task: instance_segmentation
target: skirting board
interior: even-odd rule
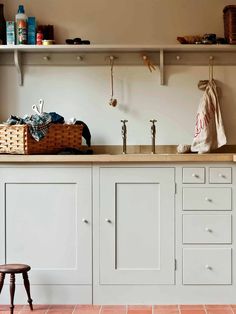
[[[148,305],[153,304],[169,304],[167,305],[176,304],[235,304],[235,299],[236,291],[234,287],[230,285],[215,286],[211,285],[202,286],[183,286],[175,285],[177,286],[161,285],[158,286],[144,285],[139,286],[135,285],[129,285],[125,286],[119,285],[115,286],[106,285],[102,286],[94,286],[94,304],[114,305],[115,304],[119,305],[126,304]]]
[[[92,304],[92,285],[31,285],[31,296],[33,300],[33,304]],[[27,304],[27,296],[23,285],[16,285],[15,295],[14,302],[16,304]],[[9,285],[5,284],[3,288],[2,292],[0,296],[0,304],[9,304],[10,300]],[[5,281],[8,279],[6,277]]]

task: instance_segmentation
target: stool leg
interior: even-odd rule
[[[32,300],[33,301],[31,298],[30,291],[30,285],[27,272],[24,272],[23,275],[24,284],[27,294],[28,298],[28,302],[31,310],[33,310]]]
[[[15,286],[15,275],[16,274],[12,273],[10,275],[10,301],[11,299],[10,313],[13,314],[14,308],[14,302]]]
[[[2,290],[4,284],[5,274],[6,273],[0,273],[0,295]]]

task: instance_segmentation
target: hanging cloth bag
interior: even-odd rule
[[[199,89],[204,90],[203,96],[200,102],[196,118],[195,133],[193,142],[191,146],[191,152],[205,153],[210,152],[226,144],[227,142],[223,124],[220,110],[219,99],[217,92],[216,81],[213,79],[208,81],[200,81],[198,85]]]

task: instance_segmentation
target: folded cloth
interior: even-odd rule
[[[91,134],[89,129],[87,125],[82,121],[77,120],[75,123],[76,124],[83,125],[83,128],[82,135],[84,138],[88,147],[92,146],[91,145]]]
[[[52,123],[63,124],[65,122],[64,117],[63,117],[57,113],[55,112],[50,112],[49,114],[51,117],[51,121]]]
[[[90,149],[86,150],[82,150],[74,148],[66,148],[64,149],[57,154],[62,155],[91,155],[93,154],[93,150]]]
[[[29,127],[29,130],[32,136],[36,141],[40,141],[41,140],[45,137],[47,133],[52,119],[49,113],[43,113],[39,115],[37,114],[33,115],[24,119],[25,125],[26,123]]]
[[[25,120],[21,118],[16,116],[11,115],[5,123],[4,121],[4,124],[11,125],[18,125],[25,124],[24,121]]]

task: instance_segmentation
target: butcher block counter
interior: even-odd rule
[[[0,163],[133,163],[166,162],[236,162],[236,154],[228,153],[219,153],[217,154],[113,154],[105,154],[83,155],[6,155],[4,154],[0,155]]]
[[[228,145],[219,149],[215,152],[207,154],[199,154],[195,153],[179,154],[177,152],[176,145],[156,145],[156,154],[151,154],[151,146],[147,145],[129,145],[127,148],[127,154],[122,154],[122,146],[118,145],[110,145],[104,146],[101,145],[97,146],[92,146],[93,154],[91,155],[20,155],[0,154],[0,163],[140,163],[171,162],[232,162],[236,161],[236,145]],[[83,147],[83,151],[88,148]]]

